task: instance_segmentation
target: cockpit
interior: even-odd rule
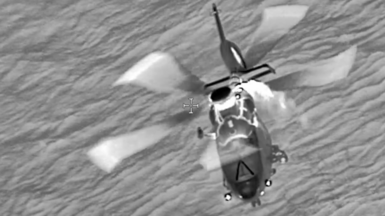
[[[245,181],[244,181],[237,183],[236,184],[236,189],[238,192],[241,199],[245,199],[248,200],[253,198],[256,196],[258,188],[258,185],[259,179],[257,175],[254,175],[253,177]]]

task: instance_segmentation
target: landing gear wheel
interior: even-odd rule
[[[204,133],[202,128],[200,127],[198,127],[197,130],[198,138],[201,139],[204,137]]]
[[[272,185],[272,181],[268,179],[265,181],[265,185],[266,187],[270,187]]]
[[[232,197],[231,193],[226,193],[225,192],[224,197],[226,201],[230,201],[232,198]]]

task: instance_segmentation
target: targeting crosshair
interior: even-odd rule
[[[189,113],[189,114],[193,114],[193,108],[199,108],[199,104],[194,104],[193,102],[193,98],[189,98],[190,102],[190,104],[183,104],[183,108],[187,108],[186,107],[190,108]]]

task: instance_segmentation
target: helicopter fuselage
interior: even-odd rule
[[[272,148],[270,135],[267,129],[257,114],[252,97],[247,92],[243,91],[238,94],[230,97],[228,100],[236,100],[233,105],[223,110],[218,111],[213,106],[209,113],[211,122],[216,136],[217,149],[221,164],[224,179],[225,187],[230,190],[232,194],[243,200],[258,203],[260,195],[264,195],[265,183],[270,178],[272,171]],[[220,94],[225,94],[224,91],[229,92],[229,89],[219,89],[210,96]]]
[[[259,197],[265,193],[265,187],[272,184],[270,178],[275,172],[271,165],[279,160],[282,164],[287,161],[287,157],[285,153],[272,143],[270,135],[267,129],[258,115],[254,100],[251,94],[242,88],[242,76],[249,72],[261,68],[269,69],[267,71],[254,76],[249,77],[249,79],[256,79],[267,74],[276,71],[267,65],[263,65],[251,68],[248,68],[239,48],[236,44],[226,39],[219,17],[217,7],[213,3],[213,14],[215,18],[220,40],[220,51],[222,59],[230,73],[229,77],[221,79],[212,83],[205,85],[206,92],[209,94],[209,100],[212,104],[209,114],[210,120],[213,126],[213,132],[208,135],[216,140],[216,145],[224,180],[224,186],[233,194],[237,197],[245,201],[249,201],[254,206],[261,203]],[[203,131],[198,127],[198,137],[202,137]]]

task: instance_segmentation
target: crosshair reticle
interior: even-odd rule
[[[183,108],[187,108],[186,107],[190,108],[189,113],[189,114],[193,114],[193,108],[199,108],[199,104],[194,104],[193,102],[193,98],[189,98],[190,102],[190,104],[183,104]]]

